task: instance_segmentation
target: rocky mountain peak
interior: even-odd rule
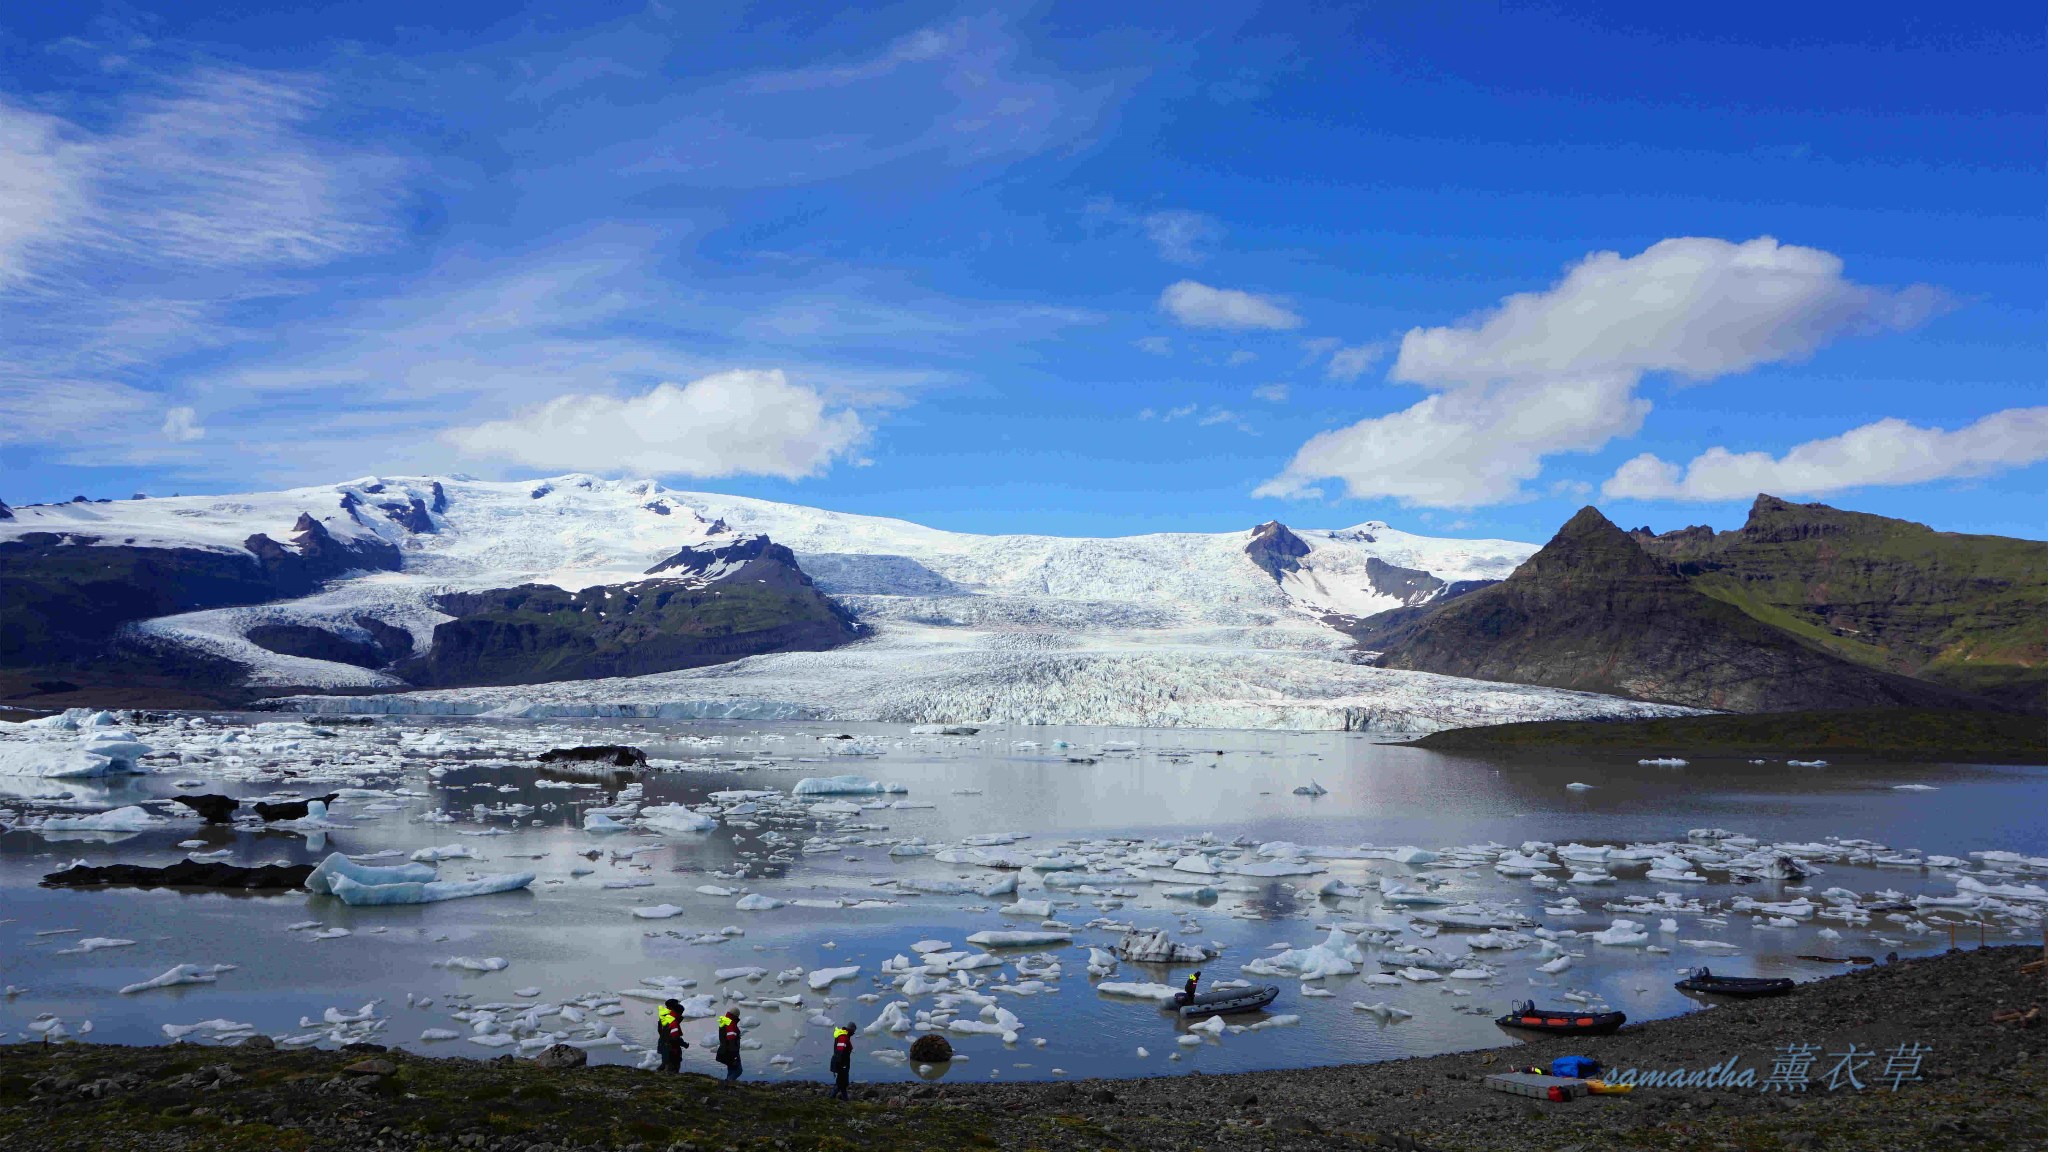
[[[1286,573],[1300,570],[1299,558],[1310,554],[1310,546],[1281,522],[1274,520],[1260,524],[1253,529],[1244,551],[1260,569],[1268,573],[1277,583]]]
[[[730,542],[708,547],[685,546],[647,570],[646,575],[666,575],[672,578],[714,580],[726,579],[753,565],[787,571],[806,584],[810,581],[802,574],[794,553],[785,546],[773,543],[765,533],[733,537]]]
[[[1508,583],[1521,582],[1526,583],[1568,573],[1589,566],[1596,566],[1612,575],[1671,576],[1666,566],[1648,554],[1631,535],[1622,531],[1594,507],[1589,505],[1583,508],[1563,525],[1543,549],[1522,564],[1508,579]]]

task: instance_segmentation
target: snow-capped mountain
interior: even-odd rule
[[[854,718],[1419,728],[1537,715],[1602,715],[1642,711],[1615,699],[1362,668],[1337,624],[1505,577],[1537,548],[1529,543],[1420,537],[1375,521],[1337,530],[1291,530],[1276,523],[1237,533],[1170,533],[1108,539],[954,533],[899,520],[572,474],[533,482],[485,482],[456,477],[367,477],[336,485],[230,497],[189,497],[17,507],[0,524],[0,541],[260,557],[266,546],[295,554],[309,530],[364,555],[395,556],[308,594],[266,603],[157,616],[130,625],[130,634],[235,661],[258,687],[402,691],[316,705],[371,710],[566,712],[616,710],[678,714],[823,715]],[[760,536],[792,550],[804,573],[861,621],[867,638],[834,651],[779,653],[653,676],[409,693],[399,668],[283,654],[249,639],[282,628],[316,629],[356,643],[409,635],[412,651],[429,651],[451,595],[545,584],[571,593],[658,578],[718,582],[745,561],[743,541]]]

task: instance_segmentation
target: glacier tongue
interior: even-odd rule
[[[1342,652],[1177,642],[1178,636],[990,632],[899,623],[878,628],[875,638],[833,651],[772,654],[713,667],[644,677],[368,696],[291,698],[291,704],[308,712],[566,717],[821,719],[912,723],[976,722],[1333,730],[1404,733],[1522,720],[1667,715],[1685,710],[1598,695],[1375,668],[1350,662]]]
[[[1524,719],[1641,716],[1678,711],[1600,696],[1370,668],[1331,621],[1425,599],[1451,582],[1503,578],[1537,549],[1529,543],[1423,538],[1374,521],[1339,530],[1272,526],[1222,533],[1163,533],[1110,539],[954,533],[902,521],[580,474],[519,483],[424,477],[369,477],[286,492],[30,508],[0,534],[91,526],[93,538],[226,550],[305,511],[337,531],[400,546],[403,570],[358,574],[294,601],[163,616],[134,626],[139,639],[193,647],[249,667],[249,686],[357,692],[404,689],[392,671],[270,651],[247,638],[258,626],[301,625],[363,643],[376,631],[410,634],[416,652],[432,643],[440,593],[546,584],[570,590],[638,581],[676,556],[719,557],[757,533],[791,549],[814,581],[872,628],[872,637],[831,651],[774,653],[707,668],[632,678],[293,700],[304,711],[548,717],[597,716],[1247,727],[1411,732]],[[1262,564],[1254,554],[1263,538],[1285,541],[1285,565]],[[368,510],[412,507],[397,519]]]

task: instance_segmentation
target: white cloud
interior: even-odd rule
[[[176,407],[167,411],[161,426],[161,434],[165,439],[176,442],[191,442],[203,438],[206,431],[198,422],[195,410],[190,407]]]
[[[1318,477],[1342,479],[1351,497],[1391,497],[1412,505],[1441,508],[1470,508],[1516,499],[1526,483],[1540,475],[1543,456],[1558,452],[1591,450],[1637,430],[1651,405],[1630,395],[1633,381],[1625,376],[1603,380],[1577,380],[1536,387],[1490,387],[1459,389],[1435,394],[1400,412],[1317,434],[1302,446],[1286,470],[1254,491],[1259,496],[1306,497]]]
[[[1297,495],[1321,478],[1341,479],[1353,498],[1393,497],[1417,506],[1466,508],[1521,499],[1551,454],[1595,451],[1638,430],[1651,405],[1635,393],[1644,375],[1655,370],[1698,382],[1772,362],[1803,359],[1830,341],[1855,331],[1912,326],[1944,305],[1940,292],[1922,285],[1893,292],[1847,281],[1838,256],[1761,237],[1741,244],[1706,237],[1665,240],[1630,258],[1608,251],[1589,255],[1548,290],[1507,297],[1498,309],[1457,326],[1410,330],[1389,377],[1425,386],[1436,393],[1403,411],[1316,435],[1281,473],[1257,490],[1264,495]]]
[[[1257,361],[1257,354],[1248,350],[1241,349],[1231,352],[1227,359],[1227,364],[1233,367],[1240,366]]]
[[[1692,380],[1704,380],[1773,362],[1804,359],[1840,335],[1860,330],[1914,325],[1941,306],[1942,294],[1922,285],[1894,293],[1844,280],[1839,256],[1762,237],[1739,244],[1711,238],[1664,239],[1633,258],[1607,251],[1590,255],[1547,291],[1512,295],[1476,325],[1411,330],[1404,337],[1392,375],[1395,380],[1438,386],[1566,377],[1582,373],[1667,371]]]
[[[1161,356],[1170,356],[1172,352],[1172,344],[1169,338],[1162,336],[1151,336],[1142,338],[1134,342],[1134,346],[1140,350],[1152,355]]]
[[[1789,495],[1824,495],[1856,487],[1912,484],[1947,478],[1980,476],[2048,460],[2048,406],[2002,410],[1955,431],[1918,427],[1899,419],[1882,419],[1837,436],[1799,444],[1779,458],[1764,452],[1734,453],[1717,445],[1682,467],[1646,453],[1626,462],[1601,488],[1608,498],[1711,501],[1746,500],[1761,492]]]
[[[67,120],[0,98],[0,310],[8,335],[0,345],[0,408],[41,421],[13,431],[16,439],[55,439],[87,432],[144,446],[162,441],[143,385],[153,364],[238,339],[238,309],[253,301],[300,292],[298,272],[378,249],[391,242],[401,164],[377,151],[322,142],[310,128],[323,100],[318,84],[302,75],[210,67],[174,77],[147,77],[124,85],[130,93],[102,118]],[[86,421],[61,411],[87,393],[127,398]]]
[[[1244,330],[1252,329],[1287,330],[1301,327],[1302,319],[1274,298],[1232,289],[1222,289],[1183,279],[1164,290],[1159,301],[1159,308],[1187,327]]]
[[[1284,383],[1271,383],[1254,389],[1253,394],[1256,398],[1274,403],[1284,402],[1289,398],[1290,390],[1288,385]]]
[[[1386,348],[1379,344],[1360,345],[1335,348],[1325,370],[1326,374],[1330,379],[1349,382],[1357,379],[1385,356]]]
[[[1207,258],[1209,248],[1220,240],[1223,230],[1215,219],[1199,212],[1173,210],[1153,213],[1144,217],[1142,222],[1147,235],[1157,249],[1161,258],[1169,262],[1187,265],[1198,265]]]
[[[448,431],[443,437],[461,453],[548,470],[579,470],[715,478],[737,475],[770,475],[792,480],[818,475],[865,443],[870,433],[858,414],[850,410],[829,411],[826,399],[815,390],[790,382],[781,371],[725,371],[679,386],[667,382],[634,397],[566,394],[506,419]]]

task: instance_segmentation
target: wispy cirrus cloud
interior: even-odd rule
[[[30,442],[77,433],[92,426],[155,439],[162,399],[148,370],[167,360],[235,340],[242,305],[301,292],[300,274],[386,247],[394,240],[403,163],[380,150],[335,144],[309,130],[324,101],[321,85],[307,76],[214,66],[147,78],[99,124],[69,119],[0,97],[0,309],[9,337],[0,347],[0,402],[19,417],[0,429],[0,441]]]
[[[865,56],[769,69],[678,91],[666,101],[674,110],[660,130],[619,147],[617,156],[599,158],[625,174],[659,176],[702,187],[739,188],[793,185],[838,178],[923,156],[960,166],[1032,155],[1077,139],[1091,130],[1128,81],[1117,77],[1077,77],[1034,67],[1005,20],[992,13],[916,30]]]
[[[1205,213],[1183,210],[1166,210],[1148,214],[1142,218],[1143,228],[1162,259],[1176,264],[1195,265],[1205,262],[1212,248],[1222,239],[1223,229],[1219,222]]]

